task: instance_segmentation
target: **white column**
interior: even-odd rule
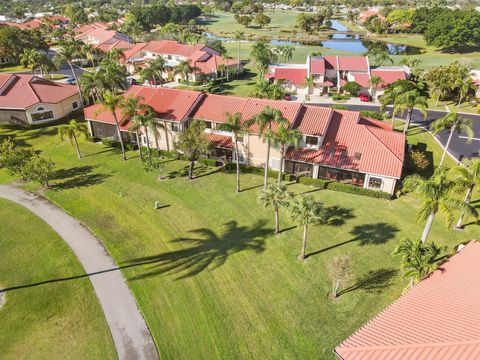
[[[319,169],[319,165],[314,165],[313,168],[312,177],[316,179],[318,178]]]

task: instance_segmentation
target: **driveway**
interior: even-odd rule
[[[87,273],[102,307],[116,348],[119,359],[138,360],[136,359],[155,360],[159,358],[153,339],[121,272],[100,241],[76,220],[44,198],[18,189],[8,185],[0,185],[0,197],[14,202],[23,206],[42,219],[56,231],[71,248]]]
[[[465,113],[461,113],[461,116],[472,119],[475,136],[473,140],[468,144],[465,134],[455,133],[452,138],[449,148],[449,152],[451,156],[458,160],[461,157],[478,157],[480,152],[480,115]],[[447,111],[433,110],[427,110],[427,119],[424,119],[423,114],[418,110],[414,110],[412,118],[412,122],[419,125],[427,127],[433,121],[446,115]],[[380,106],[373,104],[364,104],[360,105],[346,104],[341,104],[352,110],[357,111],[367,110],[380,111]],[[445,131],[436,136],[436,137],[443,147],[446,145],[449,133]],[[308,105],[323,106],[331,106],[331,103],[312,103]],[[387,111],[392,111],[392,107],[387,107]],[[401,116],[397,116],[397,118],[402,118]]]

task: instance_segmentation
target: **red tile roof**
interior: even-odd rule
[[[214,147],[227,149],[231,149],[233,148],[233,144],[231,136],[227,136],[211,133],[210,134],[206,134],[208,139],[213,145]]]
[[[308,106],[304,106],[304,107],[299,118],[299,124],[297,127],[298,130],[307,135],[321,136],[325,135],[334,112],[331,108],[326,107]]]
[[[0,108],[21,109],[25,109],[35,104],[42,103],[56,104],[78,93],[76,86],[58,83],[32,75],[16,74],[10,74],[4,73],[0,75]]]
[[[338,356],[345,360],[366,360],[379,359],[386,360],[401,359],[418,360],[422,359],[449,360],[475,360],[480,358],[480,284],[478,278],[480,271],[480,242],[471,241],[430,276],[405,294],[338,346],[335,351]]]
[[[305,162],[354,171],[389,176],[395,178],[401,178],[405,148],[405,135],[399,132],[389,131],[372,123],[367,125],[360,120],[359,112],[335,110],[331,119],[322,146],[318,149],[289,149],[286,158],[292,160]],[[312,122],[316,121],[314,116],[303,116],[302,122]],[[359,161],[355,157],[356,152],[361,154]],[[308,126],[300,124],[299,126]]]
[[[402,70],[390,70],[378,69],[374,69],[370,72],[373,77],[374,75],[378,76],[382,79],[382,83],[377,86],[380,88],[385,87],[398,80],[402,80],[407,78],[407,74]]]
[[[325,59],[321,57],[311,57],[310,60],[310,73],[313,74],[323,74],[325,73],[326,65]]]
[[[324,56],[322,57],[311,57],[310,66],[310,73],[317,74],[324,74],[327,68],[328,69],[351,71],[363,71],[368,72],[369,68],[368,64],[368,60],[366,56]]]
[[[128,91],[124,93],[124,97],[133,96],[137,96],[141,98],[141,103],[145,103],[151,106],[157,115],[158,118],[178,122],[182,121],[188,117],[193,110],[195,105],[201,97],[202,93],[193,91],[137,86],[132,86]],[[103,106],[96,104],[85,108],[85,118],[103,122],[114,123],[114,119],[111,113],[107,112],[97,112]],[[121,112],[117,111],[118,120],[122,118]]]
[[[367,88],[370,86],[369,81],[370,77],[368,73],[359,73],[358,74],[354,74],[353,73],[354,81],[360,85],[365,88]]]
[[[363,71],[368,72],[369,70],[368,59],[366,56],[338,56],[337,59],[338,57],[339,70],[358,71]]]
[[[101,22],[98,22],[90,24],[81,27],[75,30],[75,40],[86,41],[90,39],[95,39],[95,43],[94,46],[102,51],[106,52],[114,48],[122,49],[130,49],[133,45],[128,36],[119,32],[110,29],[109,25]]]
[[[290,68],[277,67],[275,70],[275,80],[284,79],[289,82],[297,86],[303,86],[305,83],[305,79],[307,76],[307,69],[299,68]]]

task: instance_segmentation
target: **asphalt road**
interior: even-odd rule
[[[472,119],[475,135],[473,140],[468,144],[465,134],[459,133],[455,133],[452,138],[449,148],[449,154],[458,160],[461,156],[466,157],[478,157],[480,152],[480,115],[470,114],[461,114],[461,116]],[[441,117],[446,115],[447,111],[429,110],[427,112],[427,117],[425,118],[419,110],[414,110],[412,118],[412,122],[427,128],[431,122]],[[354,105],[342,104],[355,111],[369,110],[380,111],[380,107],[377,105],[371,105],[367,104],[363,105]],[[449,131],[445,131],[436,136],[436,137],[444,147],[449,135]],[[320,106],[330,106],[333,104],[313,104]],[[392,111],[391,107],[387,107],[387,111]],[[399,115],[397,118],[405,118]]]

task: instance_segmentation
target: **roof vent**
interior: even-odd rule
[[[354,156],[354,158],[357,162],[358,161],[362,158],[361,157],[362,154],[358,152],[356,152]]]

